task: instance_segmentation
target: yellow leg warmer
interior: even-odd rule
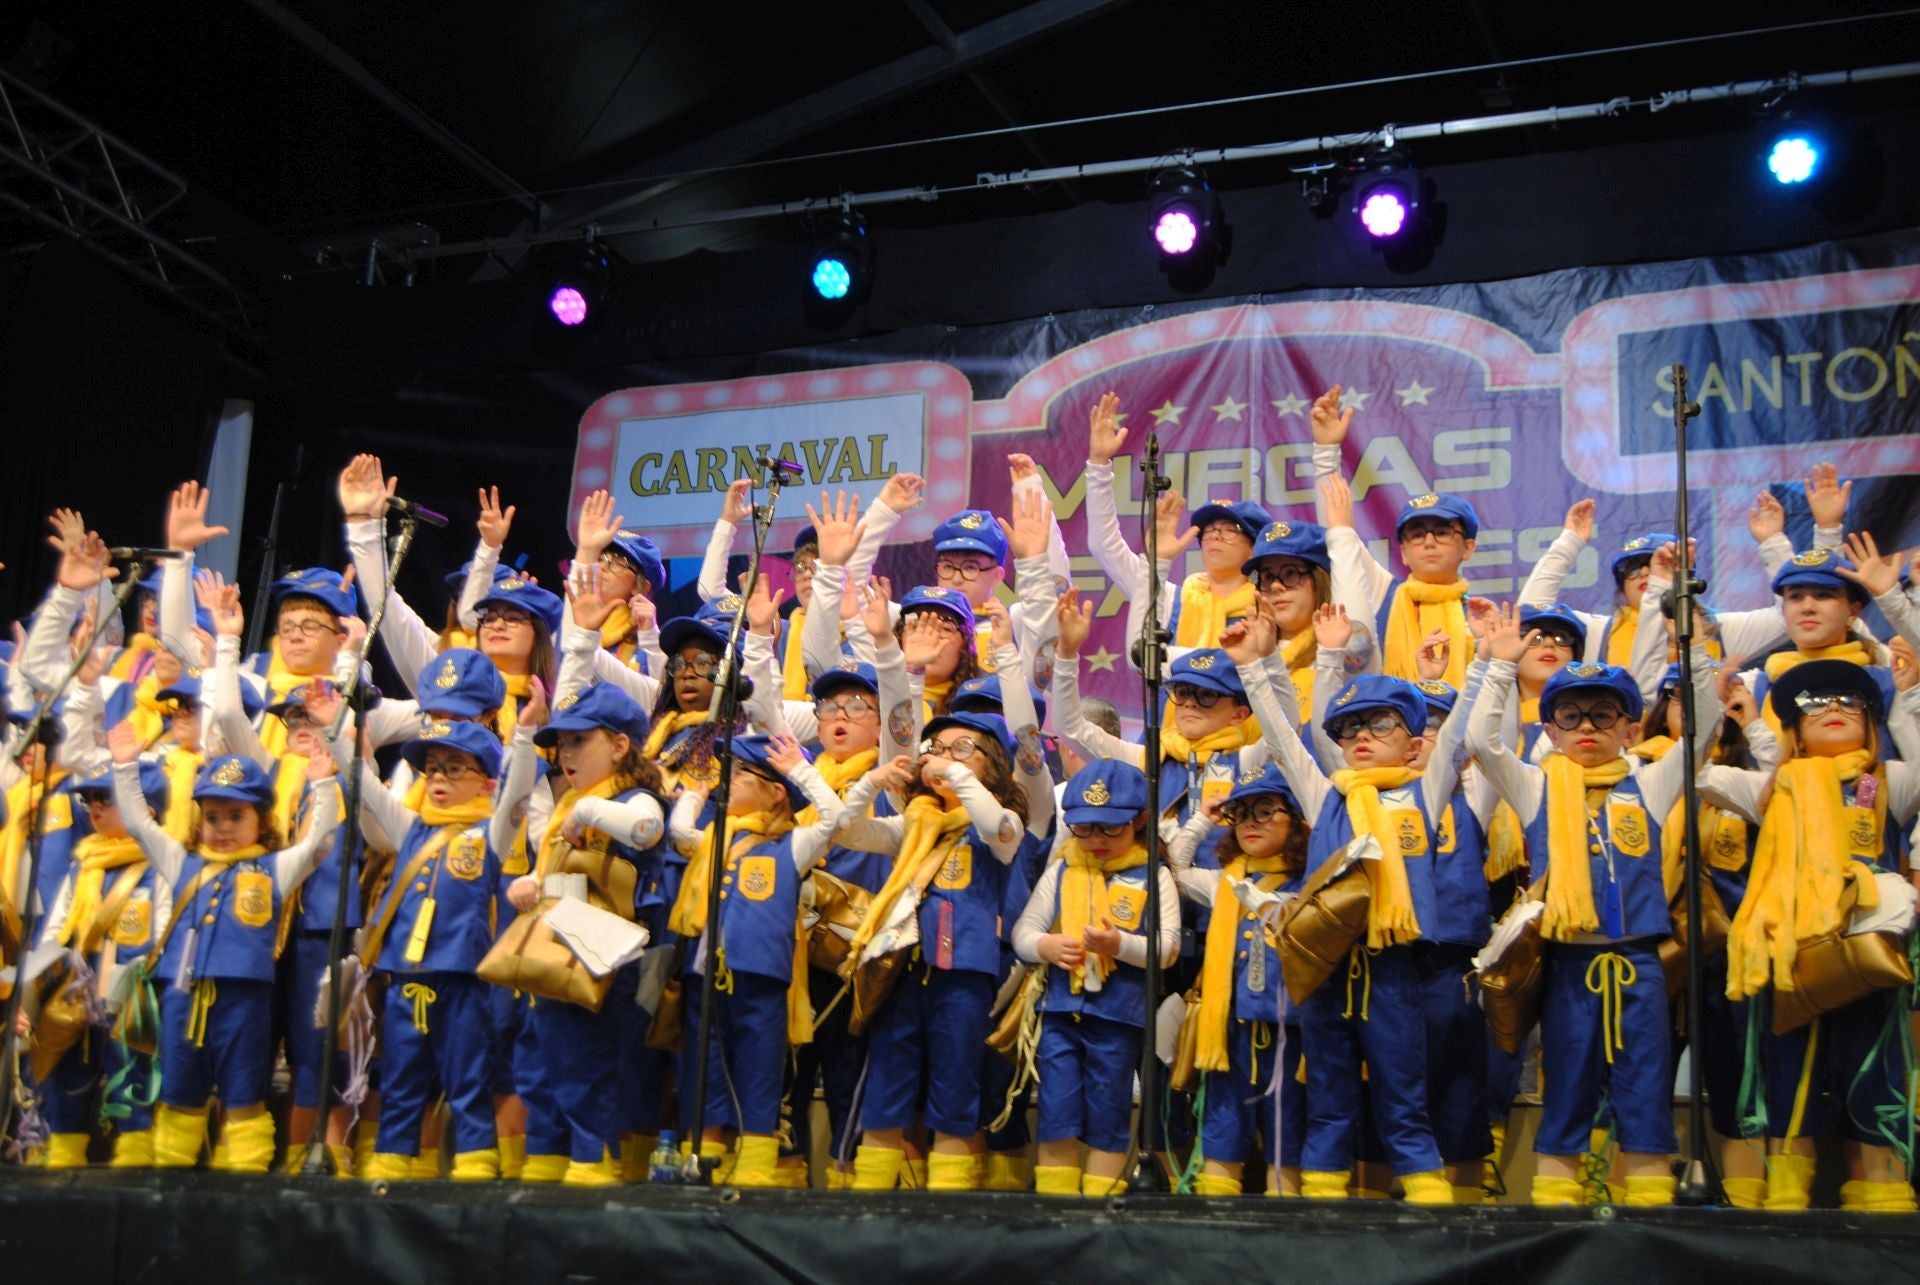
[[[500,1135],[497,1145],[501,1178],[505,1180],[520,1180],[527,1159],[525,1135]]]
[[[1034,1171],[1036,1193],[1042,1195],[1065,1196],[1080,1194],[1082,1173],[1078,1166],[1058,1166],[1036,1165]]]
[[[434,1180],[441,1177],[441,1150],[436,1148],[422,1148],[414,1158],[410,1177],[417,1180]]]
[[[1667,1206],[1673,1203],[1677,1182],[1672,1175],[1629,1175],[1626,1180],[1625,1205],[1634,1208],[1650,1208]]]
[[[971,1190],[985,1190],[986,1182],[988,1167],[988,1156],[984,1153],[971,1155],[971,1163],[969,1177]]]
[[[1241,1181],[1227,1176],[1202,1173],[1195,1176],[1194,1184],[1194,1194],[1204,1197],[1234,1197],[1242,1194],[1243,1190]]]
[[[564,1187],[606,1187],[618,1185],[620,1181],[616,1162],[603,1150],[602,1158],[595,1162],[570,1161],[561,1180]]]
[[[359,1123],[353,1144],[353,1172],[357,1175],[363,1175],[376,1152],[378,1125],[377,1120],[364,1120]]]
[[[351,1179],[355,1173],[355,1150],[350,1146],[329,1144],[328,1152],[333,1164],[333,1176],[338,1179]]]
[[[154,1136],[151,1130],[118,1133],[113,1140],[113,1149],[110,1168],[150,1168],[154,1162]]]
[[[1531,1202],[1535,1207],[1574,1207],[1583,1204],[1581,1185],[1573,1178],[1549,1177],[1536,1174],[1532,1179]]]
[[[775,1172],[778,1162],[778,1140],[770,1136],[743,1135],[738,1139],[737,1158],[731,1177],[732,1185],[745,1188],[767,1188],[779,1185]]]
[[[986,1157],[986,1167],[984,1189],[992,1191],[1023,1191],[1028,1189],[1032,1178],[1032,1164],[1024,1155],[1008,1152],[990,1152]]]
[[[359,1170],[360,1177],[367,1181],[401,1182],[411,1179],[413,1158],[403,1154],[375,1152]]]
[[[1089,1197],[1106,1198],[1123,1194],[1127,1188],[1126,1179],[1119,1177],[1102,1177],[1090,1174],[1083,1174],[1081,1181],[1081,1194]]]
[[[1302,1171],[1302,1195],[1309,1200],[1342,1200],[1347,1198],[1350,1175],[1348,1171]]]
[[[1915,1191],[1907,1182],[1864,1182],[1865,1211],[1879,1213],[1911,1213],[1916,1211]]]
[[[894,1188],[904,1165],[905,1154],[902,1149],[862,1145],[857,1148],[850,1190],[859,1191],[889,1191]]]
[[[1861,1180],[1851,1180],[1843,1183],[1840,1189],[1840,1207],[1842,1211],[1862,1212],[1866,1210],[1866,1197],[1865,1190],[1868,1184]]]
[[[1401,1176],[1405,1203],[1416,1205],[1449,1205],[1453,1203],[1453,1190],[1442,1171],[1435,1170]]]
[[[561,1155],[536,1155],[524,1155],[519,1180],[524,1183],[537,1184],[559,1183],[563,1178],[570,1164],[569,1156]]]
[[[1768,1155],[1766,1159],[1767,1174],[1763,1207],[1774,1211],[1795,1211],[1808,1209],[1815,1170],[1815,1157],[1787,1153]]]
[[[154,1119],[153,1163],[156,1168],[190,1168],[196,1165],[205,1146],[208,1124],[206,1113],[189,1113],[162,1105],[156,1107]]]
[[[216,1166],[237,1173],[266,1174],[270,1168],[274,1155],[274,1122],[271,1115],[263,1114],[238,1120],[229,1115],[223,1125],[222,1134],[225,1156],[224,1165],[216,1157]]]
[[[854,1172],[836,1167],[829,1167],[825,1173],[827,1191],[848,1191],[854,1188]]]
[[[45,1153],[45,1166],[50,1169],[68,1169],[85,1167],[87,1163],[87,1151],[91,1136],[85,1133],[55,1133],[50,1136]]]
[[[1453,1204],[1478,1206],[1487,1203],[1486,1193],[1481,1186],[1460,1186],[1456,1185],[1451,1188]]]
[[[450,1175],[452,1181],[459,1182],[493,1181],[499,1178],[499,1153],[497,1147],[469,1152],[456,1153]]]
[[[1721,1181],[1728,1205],[1734,1208],[1749,1209],[1759,1209],[1764,1208],[1768,1192],[1768,1181],[1760,1178],[1726,1178]]]
[[[805,1160],[795,1156],[775,1165],[773,1186],[783,1189],[796,1190],[807,1190],[811,1188],[810,1169]]]
[[[967,1191],[972,1189],[974,1158],[970,1155],[955,1155],[938,1152],[929,1153],[926,1185],[928,1190],[946,1192]]]

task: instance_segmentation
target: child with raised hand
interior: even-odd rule
[[[1267,1194],[1299,1196],[1301,1151],[1306,1129],[1306,1091],[1298,1079],[1302,1045],[1298,1016],[1289,1012],[1284,1032],[1286,1053],[1275,1089],[1276,1029],[1283,981],[1277,943],[1263,920],[1243,906],[1233,887],[1240,880],[1270,895],[1297,892],[1304,875],[1309,829],[1278,766],[1270,763],[1245,771],[1225,798],[1189,819],[1169,846],[1168,859],[1184,895],[1211,914],[1204,933],[1201,1003],[1195,1066],[1205,1076],[1200,1148],[1204,1160],[1194,1188],[1202,1196],[1241,1195],[1244,1163],[1258,1153],[1267,1162]],[[1222,823],[1227,828],[1208,866],[1194,863],[1195,852]],[[1274,1137],[1268,1100],[1272,1092],[1281,1093],[1281,1137]]]
[[[1013,778],[1012,753],[1004,722],[990,714],[949,714],[928,723],[919,761],[898,758],[873,772],[847,794],[839,843],[896,856],[894,867],[850,945],[850,966],[858,966],[891,918],[912,912],[920,936],[902,975],[870,1027],[869,1073],[862,1109],[862,1141],[855,1158],[855,1190],[891,1190],[905,1162],[904,1131],[922,1119],[935,1136],[928,1162],[928,1187],[937,1190],[970,1190],[976,1177],[971,1145],[981,1118],[980,1047],[986,1036],[1001,960],[999,922],[1007,866],[1022,848],[1026,802]],[[903,817],[870,817],[869,805],[880,790],[902,791],[907,802]]]
[[[842,804],[792,737],[736,736],[724,836],[718,923],[708,922],[715,825],[698,822],[707,802],[705,789],[691,786],[674,803],[671,841],[688,864],[669,922],[671,930],[692,942],[687,961],[692,976],[705,969],[707,933],[719,932],[713,1032],[709,1059],[702,1155],[723,1146],[727,1129],[737,1130],[738,1148],[730,1182],[741,1187],[785,1186],[777,1169],[783,1078],[788,1049],[813,1039],[806,943],[800,932],[802,882],[829,849]],[[688,1005],[680,1081],[682,1110],[690,1110],[699,1051],[698,1005]]]
[[[1653,531],[1633,535],[1623,541],[1611,555],[1608,563],[1615,590],[1615,607],[1609,615],[1575,611],[1573,615],[1582,626],[1583,650],[1575,659],[1595,660],[1635,671],[1636,644],[1642,619],[1642,604],[1655,552],[1676,539],[1672,533]],[[1517,599],[1524,606],[1545,609],[1557,606],[1562,582],[1575,569],[1582,551],[1594,540],[1596,502],[1584,497],[1568,507],[1562,532],[1535,563]],[[1664,642],[1664,630],[1658,620],[1650,620],[1646,626]]]
[[[453,1181],[486,1181],[500,1176],[494,1102],[496,1048],[488,987],[473,974],[494,941],[503,889],[502,859],[517,831],[515,815],[533,784],[533,733],[545,720],[544,697],[537,686],[514,736],[511,768],[496,798],[493,784],[501,775],[501,748],[496,736],[478,723],[432,720],[401,752],[423,782],[421,805],[416,811],[380,788],[364,758],[359,764],[362,819],[372,844],[395,853],[394,874],[356,945],[361,964],[388,979],[381,1028],[381,1112],[375,1153],[362,1178],[401,1181],[411,1175],[426,1114],[438,1092],[444,1092],[452,1117]],[[341,706],[337,695],[313,693],[308,699],[308,713],[329,727]],[[328,743],[333,758],[343,771],[349,763],[348,729]]]
[[[583,503],[578,519],[576,546],[571,565],[575,570],[597,565],[600,577],[600,591],[610,604],[608,616],[600,626],[600,644],[618,664],[645,674],[660,675],[666,659],[660,650],[655,595],[667,589],[665,565],[657,546],[648,537],[623,529],[623,518],[614,512],[611,494],[603,490],[591,493]]]
[[[802,641],[809,615],[814,577],[821,550],[816,527],[809,525],[797,532],[790,552],[783,554],[769,550],[770,555],[783,558],[789,563],[793,582],[795,607],[777,633],[775,652],[778,694],[787,701],[806,702],[813,671],[805,659]],[[700,600],[706,603],[730,594],[728,569],[734,534],[740,524],[749,520],[754,508],[748,497],[755,482],[750,478],[739,478],[728,487],[700,568],[697,587]]]
[[[154,1121],[154,1162],[157,1167],[191,1167],[206,1140],[208,1099],[218,1094],[224,1109],[223,1165],[237,1172],[265,1173],[274,1157],[273,1123],[264,1106],[272,1045],[272,1003],[277,926],[286,899],[305,880],[330,846],[338,815],[334,794],[327,791],[313,810],[305,834],[284,843],[272,817],[273,783],[254,761],[232,754],[211,759],[193,788],[202,818],[196,846],[190,851],[165,832],[148,813],[140,785],[138,738],[124,725],[109,731],[115,798],[123,823],[173,897],[174,910],[153,949],[162,952],[157,975],[167,987],[161,1001],[161,1104]],[[323,754],[309,762],[315,780],[333,765]]]
[[[1488,636],[1491,664],[1469,721],[1468,743],[1482,772],[1517,814],[1546,885],[1540,929],[1545,942],[1541,1034],[1544,1101],[1532,1198],[1535,1205],[1575,1205],[1582,1199],[1578,1167],[1603,1097],[1615,1124],[1626,1172],[1626,1204],[1641,1206],[1670,1204],[1676,1183],[1667,1164],[1677,1146],[1672,1116],[1668,1002],[1657,947],[1672,926],[1662,865],[1662,824],[1680,793],[1685,762],[1676,754],[1641,768],[1625,752],[1637,741],[1643,708],[1639,686],[1625,669],[1593,662],[1564,666],[1549,680],[1541,696],[1541,712],[1553,749],[1538,766],[1520,760],[1500,732],[1518,667],[1534,641],[1518,610],[1504,607]],[[1721,713],[1711,671],[1697,654],[1695,700],[1705,725],[1717,724]]]
[[[1039,1000],[1037,1190],[1040,1194],[1107,1196],[1126,1189],[1122,1171],[1128,1149],[1133,1111],[1133,1075],[1139,1064],[1146,1005],[1143,970],[1153,947],[1144,934],[1149,895],[1160,898],[1159,949],[1166,965],[1178,955],[1180,930],[1177,888],[1171,870],[1161,869],[1157,891],[1149,889],[1142,836],[1154,820],[1147,812],[1147,779],[1137,767],[1108,758],[1090,763],[1068,782],[1063,817],[1066,829],[1013,929],[1013,947],[1023,961],[1048,967],[1046,988]]]

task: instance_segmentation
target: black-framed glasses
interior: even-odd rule
[[[1409,544],[1431,541],[1437,543],[1445,542],[1451,538],[1464,536],[1464,528],[1451,523],[1412,522],[1400,529],[1399,538],[1402,543]]]
[[[79,795],[82,806],[90,812],[96,809],[114,806],[114,800],[110,794],[95,792],[86,792]]]
[[[1175,706],[1198,708],[1204,710],[1211,710],[1225,697],[1224,693],[1184,683],[1174,683],[1169,688],[1169,698]]]
[[[276,625],[276,636],[285,639],[299,638],[313,639],[325,634],[338,634],[344,631],[319,619],[307,618],[279,621]]]
[[[1575,731],[1584,723],[1590,723],[1595,730],[1607,731],[1625,719],[1624,711],[1610,705],[1588,708],[1561,704],[1556,706],[1551,716],[1552,725],[1564,731]]]
[[[1290,815],[1284,803],[1277,798],[1265,797],[1226,805],[1221,812],[1222,819],[1232,826],[1246,822],[1266,824],[1284,815]]]
[[[1327,729],[1337,743],[1345,743],[1356,739],[1362,731],[1366,731],[1376,740],[1383,740],[1398,730],[1407,730],[1404,721],[1397,715],[1386,710],[1367,714],[1355,714],[1333,724]]]
[[[990,564],[946,558],[936,560],[936,573],[942,579],[971,583],[992,569]]]
[[[597,560],[598,565],[605,571],[624,572],[638,577],[639,571],[635,564],[619,551],[609,549],[601,554]]]
[[[795,558],[790,561],[791,572],[797,577],[802,575],[811,576],[815,574],[818,564],[818,557]]]
[[[688,671],[700,678],[712,678],[719,668],[719,658],[704,653],[691,658],[675,657],[669,660],[666,665],[666,673],[669,678],[677,678]]]
[[[942,744],[929,739],[922,742],[920,749],[922,754],[929,757],[944,757],[954,761],[969,758],[976,752],[979,743],[972,737],[960,736]]]
[[[855,697],[843,697],[836,699],[824,699],[816,701],[813,708],[816,720],[823,722],[832,718],[839,718],[851,722],[862,721],[870,717],[874,719],[878,717],[877,705],[868,700]]]
[[[495,624],[532,626],[532,618],[530,614],[515,608],[505,607],[487,607],[481,609],[477,615],[478,622],[482,627]]]
[[[784,781],[748,765],[741,764],[741,770],[747,775],[752,776],[771,786],[784,792],[786,787]]]
[[[1295,564],[1283,564],[1279,566],[1257,566],[1252,577],[1256,590],[1265,591],[1276,587],[1288,590],[1295,589],[1312,580],[1312,567]]]
[[[1569,651],[1573,650],[1576,645],[1576,640],[1573,635],[1561,630],[1541,630],[1536,638],[1532,639],[1528,645],[1530,650],[1551,647]]]
[[[1098,836],[1110,838],[1118,838],[1131,832],[1133,828],[1132,823],[1123,821],[1116,823],[1069,823],[1068,829],[1075,838],[1083,839]]]
[[[1854,692],[1819,692],[1803,691],[1795,695],[1794,704],[1804,714],[1816,716],[1834,709],[1839,709],[1851,714],[1864,714],[1869,703],[1862,694]]]
[[[1218,519],[1208,523],[1200,529],[1200,538],[1203,542],[1210,539],[1219,540],[1234,537],[1251,542],[1251,538],[1239,523],[1228,519]]]
[[[428,758],[421,764],[420,775],[424,778],[438,777],[451,782],[458,782],[471,777],[484,775],[481,769],[472,764],[452,759]]]
[[[280,716],[284,726],[288,732],[317,729],[320,725],[318,721],[310,715],[304,706],[295,705],[287,707]]]

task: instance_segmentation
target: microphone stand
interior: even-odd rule
[[[39,774],[40,786],[29,825],[24,891],[20,913],[20,938],[15,954],[14,983],[0,1019],[0,1134],[12,1111],[16,1086],[16,1028],[26,992],[25,966],[33,947],[38,918],[35,908],[44,839],[46,803],[55,742],[52,712],[104,635],[111,620],[121,612],[136,589],[145,569],[139,559],[128,560],[110,612],[100,613],[86,642],[57,684],[45,695],[24,727],[13,751],[16,759],[25,760],[36,743],[44,746]],[[25,656],[18,656],[14,663],[24,663]]]
[[[726,818],[735,763],[732,742],[741,704],[739,655],[747,614],[745,606],[757,587],[766,538],[772,524],[775,504],[784,485],[797,480],[780,460],[771,460],[763,450],[758,462],[767,479],[767,502],[753,505],[753,547],[740,590],[742,608],[735,613],[716,677],[713,726],[718,730],[714,742],[716,781],[708,801],[713,819],[709,866],[696,1053],[688,1138],[690,1150],[681,1178],[687,1184],[710,1185],[717,1163],[702,1156],[720,943],[721,881],[726,859]]]
[[[1143,539],[1147,582],[1140,590],[1152,598],[1134,647],[1146,694],[1143,727],[1143,751],[1146,768],[1148,824],[1145,833],[1145,876],[1148,892],[1142,927],[1147,944],[1144,986],[1146,1001],[1139,1072],[1140,1106],[1135,1165],[1126,1182],[1129,1193],[1165,1194],[1172,1190],[1160,1157],[1164,1146],[1162,1119],[1164,1073],[1158,1056],[1157,1029],[1163,966],[1159,941],[1161,926],[1159,875],[1164,860],[1159,823],[1162,808],[1160,782],[1162,695],[1166,647],[1171,638],[1159,619],[1160,579],[1158,568],[1157,498],[1172,486],[1160,468],[1160,445],[1156,434],[1147,435],[1142,482],[1144,525]]]
[[[361,734],[365,726],[365,664],[386,617],[388,597],[394,592],[392,586],[416,536],[418,524],[412,512],[400,512],[400,530],[386,564],[382,596],[372,609],[359,666],[355,666],[341,707],[328,734],[329,743],[341,734],[350,712],[354,719],[354,732],[348,753],[346,778],[341,787],[344,814],[336,841],[341,858],[328,950],[328,1010],[319,1075],[316,1115],[301,1170],[302,1176],[325,1177],[333,1160],[325,1142],[333,1105],[333,1070],[339,1051],[339,1024],[343,999],[343,961],[346,949],[349,898],[357,881],[353,876],[354,859],[363,844],[360,812],[362,767]],[[290,1020],[310,1020],[309,1016],[295,1013]],[[385,545],[383,516],[382,551]]]
[[[1689,1122],[1688,1159],[1674,1196],[1675,1205],[1698,1206],[1721,1203],[1719,1184],[1709,1157],[1704,1106],[1703,1039],[1705,960],[1701,946],[1702,926],[1697,743],[1692,646],[1695,634],[1695,603],[1707,588],[1705,581],[1695,577],[1689,547],[1689,502],[1687,476],[1687,423],[1701,412],[1699,405],[1688,401],[1686,368],[1677,363],[1672,367],[1676,466],[1675,581],[1664,597],[1663,612],[1674,620],[1674,635],[1679,654],[1682,730],[1678,749],[1683,753],[1684,878],[1687,895],[1686,1035],[1689,1051]]]

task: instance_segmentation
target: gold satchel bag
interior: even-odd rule
[[[1671,902],[1671,933],[1657,948],[1669,998],[1677,997],[1685,988],[1688,962],[1688,903],[1683,890]],[[1702,943],[1708,957],[1725,952],[1730,921],[1718,892],[1703,875],[1701,882]]]
[[[1175,1092],[1191,1092],[1197,1081],[1196,1068],[1201,1002],[1200,988],[1197,984],[1183,996],[1185,1006],[1176,1038],[1174,1058],[1169,1072],[1168,1085]]]
[[[1540,1016],[1544,955],[1544,946],[1538,915],[1527,924],[1499,961],[1478,974],[1482,1006],[1490,1035],[1497,1047],[1509,1054],[1518,1054]],[[1544,888],[1544,878],[1507,912],[1515,915],[1526,902],[1541,900]]]
[[[544,999],[572,1003],[598,1013],[612,987],[615,973],[596,980],[546,922],[546,912],[553,902],[545,899],[533,910],[520,914],[489,950],[475,971],[479,979]]]
[[[1836,931],[1800,940],[1793,967],[1794,990],[1788,991],[1774,987],[1772,1028],[1776,1035],[1790,1032],[1829,1012],[1833,1012],[1880,990],[1911,985],[1914,980],[1905,941],[1882,931],[1847,935]]]
[[[1048,979],[1048,965],[1019,965],[1026,970],[1013,997],[999,1015],[985,1042],[993,1050],[1017,1065],[1019,1061],[1019,1046],[1022,1033],[1035,1013],[1039,998],[1044,994]]]
[[[1370,887],[1364,869],[1358,862],[1335,878],[1332,873],[1344,861],[1344,848],[1327,859],[1303,887],[1301,893],[1282,914],[1277,942],[1283,977],[1292,1005],[1303,1004],[1336,970],[1343,967],[1352,948],[1365,936],[1370,905]]]
[[[917,951],[904,947],[872,959],[841,974],[850,984],[849,1031],[855,1035],[865,1034],[905,969],[909,959]]]
[[[813,886],[813,906],[818,919],[811,928],[808,943],[808,959],[811,967],[840,974],[850,951],[850,937],[856,932],[865,916],[873,894],[864,887],[848,882],[816,868],[809,876]]]
[[[64,967],[42,982],[40,1009],[33,1026],[31,1066],[36,1082],[44,1082],[68,1051],[78,1043],[89,1026],[88,991]]]

